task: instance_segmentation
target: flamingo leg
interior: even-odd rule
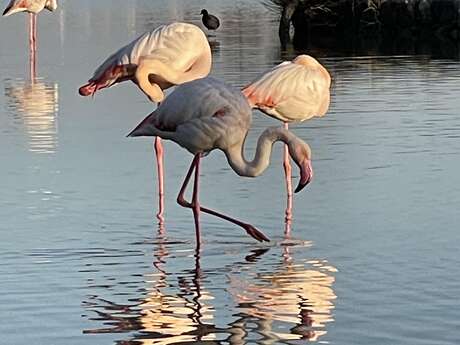
[[[36,14],[32,13],[29,13],[29,39],[30,69],[30,78],[32,82],[33,82],[36,76],[36,39],[37,33],[36,24],[37,18]]]
[[[193,192],[191,205],[194,216],[196,234],[196,238],[197,248],[199,249],[201,241],[200,228],[199,220],[200,210],[200,206],[198,198],[199,186],[199,171],[201,158],[201,154],[197,154],[196,156],[197,158],[195,164],[195,172]]]
[[[199,206],[199,211],[210,214],[215,216],[226,220],[243,228],[250,236],[259,241],[270,241],[264,234],[248,223],[244,223],[238,220],[228,216],[207,208]],[[184,207],[189,208],[194,208],[191,202],[186,201],[184,196],[186,188],[189,182],[192,173],[198,163],[199,159],[198,155],[196,155],[193,161],[185,178],[177,199],[178,204]]]
[[[288,147],[286,144],[284,147],[284,160],[283,164],[285,173],[285,178],[287,194],[287,201],[285,213],[285,233],[286,235],[290,233],[291,227],[292,215],[293,197],[292,182],[291,177],[292,169],[290,161],[290,157]],[[286,121],[284,124],[285,129],[288,130],[288,124]]]
[[[160,137],[155,137],[154,143],[154,147],[156,155],[157,161],[158,186],[159,200],[159,207],[158,212],[156,216],[159,221],[159,224],[162,225],[164,224],[164,170],[164,151],[162,143]]]

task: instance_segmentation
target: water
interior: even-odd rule
[[[213,48],[213,74],[236,86],[243,85],[264,69],[296,54],[295,50],[279,51],[276,17],[255,1],[64,1],[56,15],[42,14],[39,19],[38,81],[33,85],[28,82],[25,16],[20,15],[0,20],[0,133],[0,261],[1,344],[168,344],[179,343],[263,344],[316,342],[334,344],[457,344],[460,337],[458,292],[460,284],[459,223],[460,179],[458,164],[460,145],[460,63],[457,57],[436,60],[427,55],[365,56],[355,51],[352,56],[329,50],[312,50],[333,75],[332,104],[326,117],[295,126],[294,133],[308,141],[313,150],[315,180],[296,198],[292,239],[283,239],[284,192],[280,145],[275,145],[271,167],[258,179],[243,179],[232,173],[220,152],[211,153],[202,163],[201,202],[251,222],[272,238],[270,245],[257,244],[233,226],[208,216],[202,216],[203,251],[195,253],[192,214],[175,204],[176,195],[192,156],[172,143],[166,143],[166,228],[158,229],[153,218],[157,206],[151,140],[125,138],[125,134],[152,109],[152,105],[128,82],[89,99],[78,97],[77,89],[105,56],[146,29],[174,20],[183,20],[199,24],[199,11],[205,7],[222,18],[223,26],[210,40]],[[256,112],[247,150],[253,152],[258,133],[277,122]]]

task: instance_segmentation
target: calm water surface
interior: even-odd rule
[[[201,202],[251,222],[272,238],[270,245],[257,244],[233,226],[207,216],[202,216],[203,251],[195,253],[192,213],[175,205],[176,193],[192,157],[173,143],[166,143],[166,226],[159,230],[155,224],[156,197],[151,139],[125,139],[125,134],[153,108],[143,95],[128,82],[89,99],[78,97],[77,89],[108,54],[145,30],[176,19],[200,24],[199,11],[204,7],[222,17],[222,28],[209,38],[213,51],[213,74],[239,87],[267,68],[297,53],[291,48],[281,53],[278,42],[276,16],[255,1],[79,1],[64,1],[56,15],[44,14],[39,19],[38,77],[34,84],[29,83],[25,15],[0,20],[0,220],[0,331],[2,344],[136,344],[208,343],[213,344],[298,344],[309,342],[336,344],[458,344],[460,337],[460,265],[459,244],[460,164],[460,61],[456,58],[438,60],[427,56],[345,56],[336,52],[319,50],[315,53],[333,74],[332,106],[326,117],[295,126],[294,132],[312,145],[316,179],[296,198],[292,239],[283,238],[284,192],[280,145],[275,145],[271,167],[258,179],[242,179],[230,170],[221,152],[213,152],[203,161]],[[253,153],[257,136],[266,126],[278,123],[256,112],[247,152]]]

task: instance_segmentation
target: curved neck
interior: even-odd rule
[[[152,102],[159,102],[163,101],[164,97],[163,91],[159,85],[150,82],[149,76],[152,74],[160,75],[164,76],[165,72],[161,70],[166,70],[162,64],[158,64],[157,60],[150,60],[144,59],[139,62],[137,69],[136,67],[135,76],[135,80],[140,88],[148,97]]]
[[[277,141],[281,141],[288,145],[289,147],[296,138],[292,133],[281,127],[268,127],[261,135],[258,140],[254,159],[248,162],[244,156],[244,145],[246,138],[240,143],[226,150],[225,153],[228,161],[233,170],[240,176],[253,177],[258,176],[264,172],[270,163],[270,158],[272,150],[272,145]]]
[[[209,72],[211,64],[211,53],[209,48],[209,52],[205,52],[188,70],[182,72],[173,69],[163,62],[157,59],[151,59],[145,58],[140,60],[135,73],[135,79],[143,92],[154,102],[161,102],[164,98],[163,88],[167,88],[173,85],[179,85],[192,80],[206,76]],[[150,75],[158,76],[161,85],[159,85],[149,79]]]

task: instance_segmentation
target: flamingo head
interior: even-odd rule
[[[300,179],[298,184],[295,190],[295,194],[296,193],[300,192],[306,185],[310,183],[313,177],[313,170],[311,160],[311,150],[308,144],[299,139],[296,139],[296,142],[288,144],[289,148],[289,152],[294,161],[298,166],[300,170]]]
[[[84,85],[79,88],[79,95],[84,96],[94,95],[98,90],[109,87],[118,82],[129,78],[124,76],[124,74],[128,68],[127,66],[121,66],[115,65],[108,68],[97,76],[90,79],[87,84]]]
[[[57,0],[47,0],[45,4],[45,8],[50,11],[53,12],[57,9],[58,5],[57,4]]]

